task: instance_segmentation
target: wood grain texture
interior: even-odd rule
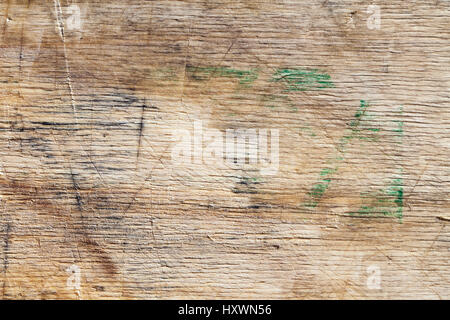
[[[450,299],[449,163],[450,4],[447,0],[377,1],[282,0],[198,1],[1,0],[0,9],[0,165],[1,214],[0,219],[0,295],[5,299],[261,298],[385,298]],[[217,163],[179,163],[173,161],[174,131],[182,129],[191,131],[200,120],[204,129],[279,129],[279,167],[275,175],[261,175],[258,165],[224,169]],[[78,290],[67,285],[68,267],[77,265],[82,279]],[[373,16],[368,5],[379,5],[381,22],[378,30],[369,23]],[[380,288],[370,286],[372,270],[379,272]]]

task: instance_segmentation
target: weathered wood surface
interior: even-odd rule
[[[449,241],[449,172],[450,2],[441,0],[389,1],[268,0],[248,1],[70,1],[2,0],[0,7],[0,49],[1,143],[0,290],[2,298],[119,298],[450,298]],[[176,129],[191,130],[200,120],[204,129],[279,129],[279,167],[275,175],[262,175],[257,164],[238,168],[222,167],[217,163],[178,163],[171,159]],[[67,283],[70,267],[80,269],[80,288]],[[379,5],[381,21],[378,29],[376,15],[369,5]]]

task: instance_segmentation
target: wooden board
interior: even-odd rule
[[[5,0],[0,3],[0,159],[1,163],[0,268],[0,292],[4,299],[266,298],[306,299],[317,298],[417,298],[450,299],[449,240],[449,172],[450,2],[443,0],[386,1],[272,0],[227,1]],[[226,152],[209,163],[203,153],[210,144],[205,137],[212,132],[225,140],[230,129],[250,144],[255,131],[259,142],[267,131],[267,152],[258,144],[256,164],[250,162],[250,151],[240,159]],[[188,146],[192,158],[177,158],[176,148]],[[264,171],[270,158],[273,170]]]

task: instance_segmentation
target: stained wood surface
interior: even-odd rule
[[[401,1],[293,1],[289,0],[229,1],[34,1],[3,0],[0,5],[0,157],[2,173],[0,177],[0,292],[3,299],[186,298],[419,298],[450,299],[449,238],[449,170],[450,2],[441,0]],[[217,164],[173,162],[174,134],[181,129],[192,132],[196,122],[225,134],[227,129],[279,129],[279,167],[274,175],[262,175],[258,164],[224,168]],[[68,286],[68,269],[75,265],[81,275],[79,289]],[[381,22],[378,29],[374,17],[369,5],[379,5]]]

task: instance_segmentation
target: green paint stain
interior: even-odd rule
[[[301,130],[299,131],[302,131],[309,134],[309,136],[314,137],[316,137],[317,136],[315,132],[309,127],[303,127],[299,129]]]
[[[365,114],[368,107],[369,106],[367,102],[363,100],[360,100],[360,105],[354,116],[355,119],[350,122],[349,126],[351,127],[352,131],[359,131],[358,127],[362,119]]]
[[[361,101],[360,107],[357,111],[354,116],[355,119],[351,121],[349,125],[352,130],[352,134],[344,138],[349,140],[355,138],[366,141],[373,142],[378,141],[378,136],[374,135],[382,130],[380,128],[376,128],[368,127],[370,123],[369,119],[374,117],[366,113],[368,105],[366,101]]]
[[[354,215],[376,217],[384,216],[397,218],[401,221],[403,217],[403,183],[402,178],[395,178],[386,189],[380,189],[379,191],[370,193],[362,193],[361,196],[364,200],[369,202],[369,204],[363,205],[355,212],[350,212],[349,215]]]
[[[346,145],[354,138],[358,136],[359,129],[361,122],[364,118],[367,109],[370,105],[364,100],[360,100],[360,105],[355,114],[354,115],[355,119],[351,121],[348,125],[349,133],[345,135],[340,139],[338,144],[336,148],[339,154],[328,162],[331,164],[331,168],[327,168],[323,169],[320,173],[320,179],[313,186],[307,194],[307,199],[303,206],[312,208],[316,207],[318,203],[328,188],[332,179],[333,175],[338,171],[339,163],[344,159],[343,155],[344,155]]]
[[[199,81],[203,81],[211,79],[209,78],[219,77],[234,78],[239,79],[239,84],[244,85],[249,85],[255,81],[258,77],[258,69],[245,70],[241,70],[225,67],[201,67],[187,66],[186,70],[194,80]]]
[[[403,192],[403,168],[399,166],[397,177],[392,179],[387,188],[383,190],[381,189],[374,193],[369,193],[361,194],[361,196],[364,200],[369,201],[369,204],[363,205],[355,212],[350,212],[349,215],[355,215],[375,217],[385,216],[398,218],[401,223],[403,218],[404,197]],[[400,139],[398,143],[402,144],[403,130],[403,121],[397,120],[392,121],[397,124],[397,129],[391,130],[396,133],[396,137]],[[401,115],[404,109],[400,108],[400,113]]]
[[[326,168],[327,169],[323,169],[320,173],[320,176],[327,176],[332,174],[336,172],[337,170],[337,168],[330,169]]]
[[[398,133],[399,136],[402,136],[403,134],[403,123],[404,125],[403,121],[394,120],[394,122],[398,123],[397,124],[397,128],[392,131]]]
[[[305,69],[277,69],[277,71],[273,74],[271,82],[279,82],[283,81],[286,87],[286,91],[306,91],[324,89],[329,88],[333,88],[334,85],[329,74],[319,72],[318,68],[309,70]]]

